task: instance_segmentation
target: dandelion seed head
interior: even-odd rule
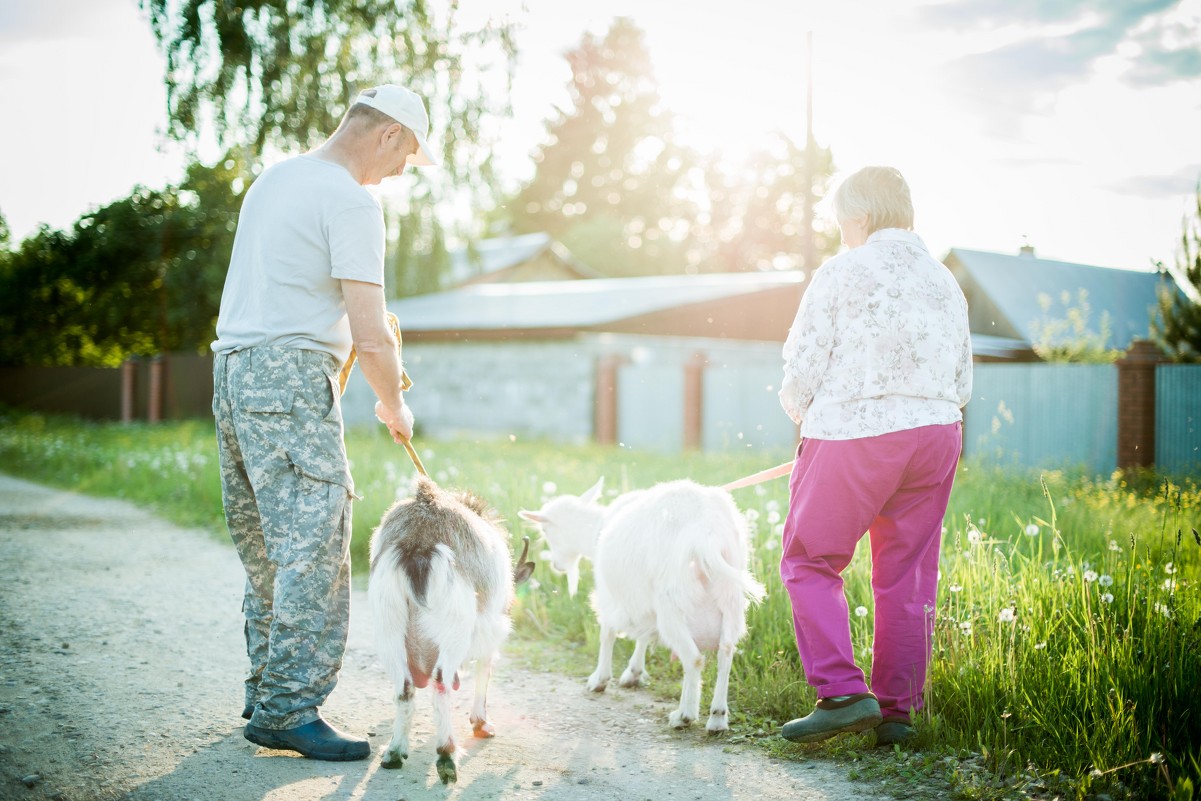
[[[1114,597],[1112,593],[1103,593],[1100,597],[1101,601],[1106,604],[1112,604]]]
[[[1091,570],[1086,570],[1083,575],[1084,580],[1089,583],[1097,581],[1099,577],[1095,571]]]
[[[546,481],[542,486],[542,491],[544,495],[554,495],[557,491],[557,484],[552,481]]]
[[[1148,759],[1151,764],[1161,764],[1165,761],[1162,753],[1158,752],[1153,752]]]
[[[769,510],[767,514],[766,519],[769,524],[774,525],[780,522],[781,518],[779,511],[775,510]]]
[[[1046,648],[1047,643],[1045,641],[1034,644],[1035,650],[1042,650]]]
[[[1156,603],[1154,606],[1154,611],[1168,618],[1172,618],[1172,613],[1169,607],[1162,603]]]
[[[1100,586],[1107,587],[1112,586],[1114,582],[1113,577],[1107,574],[1101,574],[1098,579]]]
[[[999,622],[1004,623],[1011,623],[1015,621],[1016,615],[1014,608],[1005,608],[1000,611],[998,618]]]
[[[1034,537],[1038,535],[1041,530],[1039,526],[1033,523],[1029,523],[1025,528],[1025,534],[1030,537]]]
[[[962,591],[963,587],[957,584],[953,584],[948,588],[950,592],[955,593]]]
[[[760,515],[757,509],[752,508],[745,511],[744,515],[748,522],[754,523],[759,519]]]
[[[959,628],[963,634],[972,634],[972,623],[969,621],[964,621],[959,624]]]
[[[867,607],[861,606],[857,606],[854,611],[854,614],[858,617],[866,617],[868,613]]]
[[[775,499],[771,499],[765,504],[765,508],[769,511],[779,511],[781,507],[780,502]]]
[[[1090,777],[1096,778],[1100,778],[1104,775],[1102,771],[1094,767],[1089,773]]]
[[[967,540],[973,545],[979,545],[982,539],[982,534],[979,530],[972,528],[967,533]]]

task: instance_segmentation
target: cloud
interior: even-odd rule
[[[1119,194],[1131,195],[1151,199],[1156,199],[1176,197],[1194,192],[1201,177],[1201,162],[1183,167],[1171,174],[1130,176],[1106,187]]]
[[[1135,40],[1141,50],[1126,77],[1129,83],[1138,86],[1158,86],[1201,77],[1201,16],[1191,24],[1159,24],[1141,33]]]
[[[977,108],[992,133],[1012,137],[1019,133],[1025,117],[1052,109],[1058,92],[1089,77],[1099,59],[1118,54],[1122,43],[1136,40],[1144,54],[1127,78],[1144,84],[1165,82],[1171,76],[1188,77],[1201,73],[1201,53],[1186,48],[1164,49],[1164,41],[1173,38],[1157,32],[1164,28],[1155,20],[1182,0],[961,0],[921,10],[925,24],[955,30],[994,29],[1007,25],[1021,26],[1018,38],[1004,46],[954,59],[946,64],[947,85],[953,93]]]
[[[0,0],[0,42],[10,43],[52,39],[87,34],[101,25],[117,3],[113,0]]]

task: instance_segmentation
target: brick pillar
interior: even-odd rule
[[[120,389],[121,395],[120,399],[121,419],[122,423],[130,423],[134,418],[135,408],[136,364],[132,359],[128,359],[120,366]]]
[[[1118,370],[1118,426],[1117,465],[1119,469],[1142,467],[1153,467],[1155,460],[1155,397],[1156,367],[1165,360],[1159,349],[1149,340],[1134,340],[1123,358],[1116,363]]]
[[[703,394],[704,370],[707,364],[707,359],[703,352],[695,352],[684,365],[684,374],[683,447],[690,450],[702,448],[703,443]]]
[[[164,378],[164,360],[161,355],[157,355],[149,362],[148,389],[148,411],[147,416],[148,422],[155,423],[161,421],[163,416]]]
[[[610,354],[601,356],[598,361],[596,377],[594,433],[596,441],[601,444],[616,444],[618,428],[618,399],[617,394],[618,368],[622,361],[620,356]]]

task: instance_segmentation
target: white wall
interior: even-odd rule
[[[621,355],[625,360],[618,370],[618,439],[625,447],[673,452],[683,448],[684,366],[698,351],[708,358],[704,376],[702,411],[703,446],[707,451],[753,447],[792,448],[797,432],[775,399],[782,368],[780,344],[707,339],[606,334],[588,334],[562,340],[452,343],[405,343],[404,362],[414,385],[406,397],[425,436],[440,437],[471,433],[507,434],[579,443],[593,438],[597,363],[605,355]],[[374,395],[356,368],[342,402],[347,426],[374,423]]]

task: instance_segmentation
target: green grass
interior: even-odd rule
[[[783,757],[825,756],[853,761],[853,772],[900,796],[996,799],[1018,797],[1190,798],[1201,777],[1201,594],[1197,580],[1201,566],[1201,489],[1195,479],[1168,481],[1146,473],[1102,479],[1060,472],[1030,474],[970,464],[961,467],[946,519],[933,664],[916,752],[870,753],[870,737],[846,737],[818,746],[792,746],[774,737],[778,724],[808,711],[815,697],[803,678],[792,633],[790,604],[777,575],[779,533],[788,500],[785,479],[734,493],[752,528],[752,570],[768,587],[767,599],[750,612],[731,687],[732,743],[757,742]],[[178,522],[224,534],[212,424],[192,422],[154,426],[101,424],[9,412],[0,416],[0,465],[18,476],[91,494],[124,497]],[[788,450],[666,456],[622,449],[497,439],[417,443],[423,460],[439,483],[473,489],[490,501],[509,523],[516,544],[528,531],[517,518],[519,508],[537,508],[551,494],[583,491],[603,474],[607,495],[679,477],[716,485],[788,459]],[[597,629],[586,600],[592,578],[585,565],[579,598],[568,599],[565,581],[542,567],[518,596],[514,647],[528,660],[585,678],[593,664]],[[377,430],[356,430],[347,439],[358,494],[352,547],[357,568],[364,568],[370,531],[393,501],[408,490],[413,472],[406,455]],[[870,557],[864,544],[845,576],[849,606],[867,613],[851,617],[859,664],[870,665]],[[647,662],[654,694],[677,696],[680,669],[660,647]],[[630,644],[620,643],[614,664],[629,657]]]

